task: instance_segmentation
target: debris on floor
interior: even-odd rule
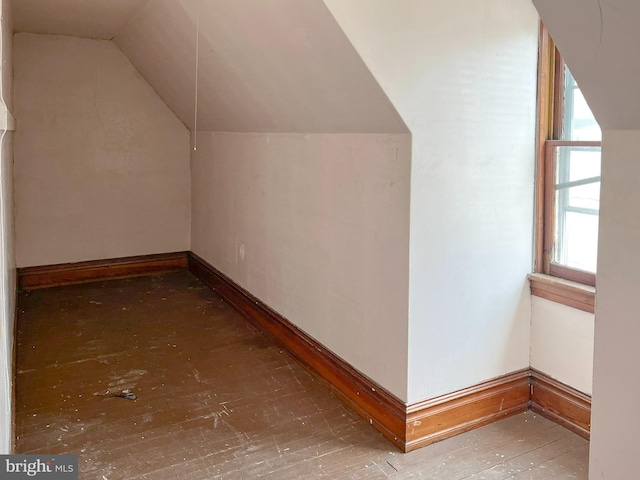
[[[121,393],[113,395],[113,397],[125,398],[126,399],[132,400],[136,400],[137,396],[129,389],[124,389]]]

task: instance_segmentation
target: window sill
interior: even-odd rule
[[[562,304],[591,313],[595,312],[595,288],[590,286],[543,274],[534,273],[528,275],[532,295]]]

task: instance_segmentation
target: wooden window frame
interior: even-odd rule
[[[577,141],[555,140],[546,140],[544,151],[544,174],[543,181],[544,208],[543,231],[538,234],[542,236],[543,250],[543,257],[541,263],[542,273],[587,285],[595,286],[596,277],[594,273],[577,269],[554,263],[552,259],[554,245],[555,227],[555,204],[556,198],[554,162],[555,158],[554,154],[556,147],[601,147],[601,141]]]
[[[602,142],[560,140],[562,133],[562,114],[565,79],[564,74],[564,62],[545,26],[540,24],[539,51],[538,94],[537,107],[538,119],[536,175],[536,201],[534,274],[530,275],[532,294],[574,307],[577,301],[584,305],[585,294],[590,300],[589,308],[580,308],[586,311],[593,311],[594,306],[596,274],[553,263],[552,259],[554,242],[555,188],[554,152],[557,147],[568,146],[600,147]],[[567,289],[567,281],[571,282],[571,288]]]

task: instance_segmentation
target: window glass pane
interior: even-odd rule
[[[564,243],[565,242],[565,260],[562,264],[566,266],[594,273],[596,273],[597,259],[598,227],[598,216],[580,214],[572,212],[567,212]]]
[[[601,130],[579,88],[569,69],[565,65],[565,79],[562,138],[564,140],[601,141]]]
[[[595,273],[596,269],[600,188],[600,147],[566,146],[556,148],[555,160],[556,176],[555,214],[554,263]]]

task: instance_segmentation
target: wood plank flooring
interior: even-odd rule
[[[492,480],[587,479],[588,442],[529,411],[405,455],[315,380],[283,351],[234,312],[225,302],[185,271],[164,275],[41,290],[20,294],[17,347],[16,415],[17,453],[78,453],[81,479],[302,479],[385,479]],[[110,396],[128,389],[137,395],[136,401]]]

